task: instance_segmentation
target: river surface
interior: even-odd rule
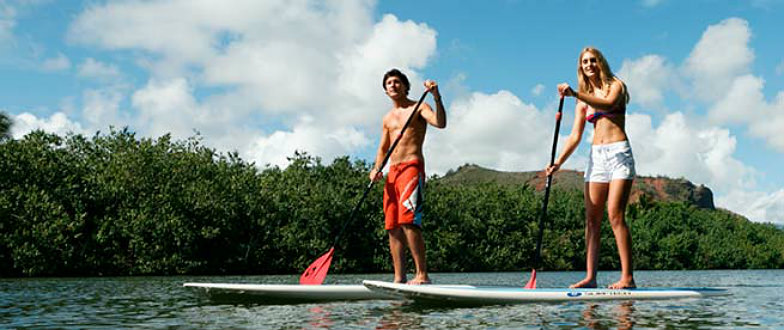
[[[238,304],[213,302],[197,292],[181,286],[185,282],[228,282],[266,284],[295,284],[299,275],[279,276],[148,277],[0,279],[0,329],[784,329],[784,270],[720,270],[716,271],[637,271],[634,276],[640,286],[727,287],[732,295],[697,299],[642,301],[543,303],[505,306],[465,307],[425,307],[402,301],[375,300],[371,301],[293,304],[286,305]],[[523,286],[531,272],[514,273],[436,273],[431,276],[437,284],[458,283],[462,284]],[[583,274],[578,272],[538,272],[538,287],[564,287],[580,279]],[[391,274],[374,274],[352,275],[331,274],[326,278],[329,284],[359,284],[362,279],[391,280]],[[599,277],[600,285],[606,285],[617,280],[618,272],[600,272]]]

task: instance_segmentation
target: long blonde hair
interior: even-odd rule
[[[597,59],[599,67],[599,78],[601,83],[601,87],[607,94],[609,92],[611,84],[616,80],[622,84],[622,90],[624,98],[622,102],[627,103],[631,100],[630,99],[625,83],[619,79],[613,74],[605,57],[599,50],[593,47],[586,47],[581,52],[578,58],[577,74],[578,84],[578,91],[593,94],[593,87],[589,81],[589,79],[583,71],[581,63],[583,55],[588,52],[592,53]]]

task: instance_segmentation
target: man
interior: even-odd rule
[[[390,167],[384,190],[383,206],[385,215],[385,228],[388,232],[389,242],[394,269],[394,283],[429,284],[430,280],[426,268],[425,245],[421,230],[422,211],[425,174],[422,148],[428,124],[440,128],[446,127],[446,115],[436,81],[427,80],[424,87],[432,94],[436,105],[435,111],[426,103],[422,103],[389,159]],[[370,180],[377,181],[383,177],[382,169],[377,167],[382,163],[388,149],[400,133],[407,120],[414,110],[417,102],[408,98],[410,84],[406,76],[397,69],[392,69],[384,75],[382,86],[393,104],[393,108],[383,118],[382,133],[374,168],[370,171]],[[416,267],[416,273],[413,280],[407,282],[405,251],[407,245],[411,253]]]

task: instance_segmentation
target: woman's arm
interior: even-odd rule
[[[585,126],[585,118],[587,109],[587,105],[585,103],[578,101],[575,107],[575,116],[572,130],[565,142],[564,146],[561,151],[559,156],[552,166],[548,166],[546,170],[547,176],[559,170],[561,166],[577,148],[581,140]]]
[[[587,93],[576,91],[567,85],[564,95],[568,96],[572,96],[592,107],[606,111],[612,111],[619,102],[626,102],[625,97],[624,84],[616,78],[610,86],[610,91],[606,97],[597,96]]]

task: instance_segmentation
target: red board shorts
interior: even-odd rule
[[[398,228],[402,225],[412,225],[421,226],[423,211],[425,174],[423,161],[416,159],[411,161],[403,162],[391,165],[384,189],[383,206],[385,217],[385,229],[388,230]]]

